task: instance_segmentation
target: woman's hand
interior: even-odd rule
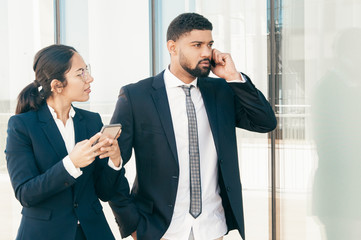
[[[116,166],[114,167],[119,167],[121,164],[121,159],[119,146],[117,141],[118,135],[115,140],[111,139],[108,139],[107,144],[106,144],[100,148],[100,154],[99,158],[104,158],[109,157],[109,158],[113,163]]]
[[[80,142],[77,143],[69,155],[69,156],[75,167],[80,168],[86,167],[87,166],[91,164],[95,159],[98,155],[99,156],[102,152],[98,150],[110,142],[108,141],[111,140],[107,138],[99,142],[93,146],[92,146],[101,135],[101,133],[97,133],[92,137],[88,140],[84,140]]]

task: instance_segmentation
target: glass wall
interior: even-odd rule
[[[4,149],[5,149],[7,122],[10,116],[14,114],[16,99],[21,89],[34,80],[34,76],[32,68],[34,54],[41,48],[54,42],[53,2],[45,0],[0,0],[0,80],[1,84],[0,93],[0,190],[1,194],[0,205],[1,218],[0,219],[0,239],[14,239],[19,223],[21,210],[20,205],[15,198],[9,180],[6,169]]]
[[[104,124],[109,122],[121,86],[161,72],[169,63],[165,34],[169,23],[177,15],[184,12],[197,12],[208,18],[213,24],[214,47],[222,51],[231,53],[237,69],[249,75],[257,87],[274,103],[279,125],[273,135],[251,133],[241,130],[237,131],[240,170],[243,187],[247,239],[258,240],[305,240],[360,239],[361,211],[360,205],[361,195],[357,185],[361,179],[361,130],[359,126],[361,121],[359,68],[361,61],[361,1],[357,0],[269,0],[265,1],[227,0],[222,1],[210,0],[151,1],[80,0],[76,1],[60,1],[60,43],[74,46],[91,66],[94,79],[90,101],[75,105],[101,113]],[[21,207],[14,196],[6,169],[4,153],[8,118],[14,113],[17,95],[23,87],[34,80],[32,65],[34,54],[41,48],[54,43],[55,28],[54,1],[38,0],[0,0],[0,77],[1,81],[0,96],[0,190],[2,194],[0,201],[0,239],[14,239],[19,224]],[[103,208],[116,237],[120,239],[119,233],[106,203]],[[134,177],[134,160],[126,167],[130,182]],[[237,231],[231,231],[225,240],[241,239]],[[272,189],[271,182],[274,176],[276,182]],[[272,190],[276,193],[272,198]]]
[[[361,210],[359,204],[361,197],[357,189],[360,181],[360,167],[361,133],[359,125],[361,114],[359,104],[361,87],[358,75],[358,70],[361,63],[360,45],[361,29],[361,2],[350,0],[274,0],[275,9],[276,71],[276,108],[279,118],[279,125],[276,132],[277,216],[277,239],[293,240],[314,239],[360,239]]]
[[[74,46],[91,66],[92,70],[92,74],[95,80],[92,84],[92,94],[89,102],[80,104],[81,106],[100,113],[103,119],[104,123],[108,123],[113,112],[119,91],[121,86],[133,82],[149,77],[150,71],[149,13],[148,0],[137,1],[137,3],[130,1],[106,0],[107,1],[87,0],[80,0],[76,1],[61,1],[60,9],[61,15],[61,43]]]
[[[0,123],[1,133],[5,133],[6,131],[8,117],[14,113],[15,105],[15,101],[21,89],[34,80],[34,76],[32,68],[33,57],[37,50],[44,46],[54,43],[53,3],[45,0],[36,0],[26,1],[16,0],[12,1],[4,0],[0,0],[0,32],[1,36],[0,41],[0,48],[1,52],[0,63],[0,77],[2,86],[0,89]],[[0,172],[5,170],[4,152],[0,151]],[[0,143],[1,149],[5,149],[5,134],[1,134]]]

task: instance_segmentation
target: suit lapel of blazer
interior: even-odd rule
[[[87,134],[86,123],[85,119],[77,109],[78,108],[73,107],[76,113],[74,117],[73,118],[74,129],[75,137],[75,143],[82,141],[88,138]],[[87,168],[91,167],[92,164],[82,169],[83,173],[80,177],[77,178],[77,183],[75,184],[73,189],[74,193],[74,198],[75,200],[80,193],[83,188],[84,190],[83,186],[87,181],[86,179],[89,172],[88,170],[87,172]]]
[[[214,140],[217,153],[219,153],[218,144],[219,146],[218,135],[218,131],[217,108],[216,89],[214,85],[209,79],[205,78],[199,78],[198,81],[198,86],[202,95],[203,100],[207,114],[210,125],[210,126]]]
[[[153,83],[152,88],[153,86],[152,95],[159,117],[162,125],[169,144],[171,150],[175,159],[178,163],[178,159],[175,139],[174,132],[171,115],[170,111],[169,104],[165,87],[163,75],[164,75],[164,71],[154,77]]]
[[[40,107],[40,108],[38,112],[39,120],[41,123],[41,127],[48,139],[51,145],[58,156],[60,160],[66,156],[67,154],[67,150],[65,144],[65,143],[57,126],[53,118],[47,105],[45,104]]]
[[[42,128],[50,143],[55,151],[59,157],[60,162],[68,153],[66,148],[65,143],[57,126],[46,104],[45,104],[39,109],[38,113],[39,119],[42,124]],[[75,135],[75,143],[83,140],[87,138],[87,135],[85,121],[83,121],[83,117],[75,107],[74,109],[76,113],[73,119]],[[73,190],[76,197],[82,188],[82,185],[87,181],[81,180],[85,178],[78,177],[76,185],[75,183]],[[83,175],[85,174],[83,168]]]
[[[78,112],[77,108],[73,107],[76,113],[73,119],[75,135],[75,143],[82,141],[85,139],[87,139],[87,134],[85,122],[83,117],[79,111]]]

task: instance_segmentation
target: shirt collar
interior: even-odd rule
[[[55,111],[51,106],[47,105],[53,118],[55,119],[59,119],[57,117],[57,115]],[[73,119],[76,113],[72,106],[71,107],[69,113],[69,117],[68,115],[69,119],[71,116]]]
[[[190,83],[188,84],[186,84],[178,78],[172,73],[170,72],[169,67],[167,67],[164,73],[164,77],[165,87],[168,88],[175,88],[184,85],[188,85],[186,86],[192,85],[196,88],[197,88],[197,84],[198,78],[197,78]]]

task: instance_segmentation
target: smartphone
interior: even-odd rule
[[[213,61],[213,57],[210,62],[211,66],[214,67],[216,66],[216,64],[214,60]]]
[[[117,135],[121,133],[122,125],[120,124],[110,124],[108,125],[104,125],[101,130],[102,136],[95,141],[92,146],[96,144],[100,141],[107,137],[111,139],[115,139]]]

